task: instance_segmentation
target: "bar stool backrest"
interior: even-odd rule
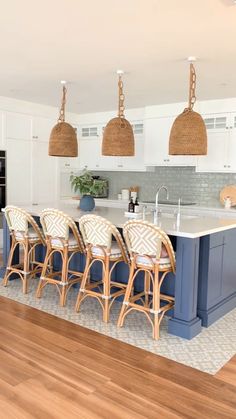
[[[111,248],[112,242],[113,237],[118,245],[122,254],[124,261],[128,263],[129,257],[126,249],[125,244],[120,233],[116,227],[109,221],[102,217],[91,214],[80,217],[79,223],[80,228],[83,239],[86,245],[99,246],[105,248],[109,252]]]
[[[56,209],[49,208],[44,210],[43,210],[40,217],[40,221],[46,238],[56,239],[57,238],[63,241],[67,242],[69,239],[71,233],[76,240],[80,249],[81,253],[85,252],[84,244],[82,238],[74,221],[72,218],[63,212]]]
[[[162,246],[164,246],[170,260],[171,266],[175,272],[175,255],[172,244],[167,234],[162,230],[153,224],[146,221],[138,220],[132,220],[125,223],[123,228],[123,232],[127,247],[131,256],[138,255],[146,255],[150,257],[155,257],[158,261],[161,257]]]
[[[44,239],[39,227],[34,219],[29,213],[22,209],[15,206],[7,206],[5,209],[5,215],[10,232],[22,232],[26,237],[29,229],[29,228],[33,228],[33,229],[38,236],[40,240],[44,243]]]

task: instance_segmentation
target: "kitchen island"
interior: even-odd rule
[[[236,219],[209,217],[199,217],[195,215],[181,214],[180,223],[176,223],[176,217],[172,214],[162,214],[158,221],[158,225],[169,235],[176,253],[176,275],[170,274],[166,282],[164,291],[175,296],[175,309],[168,323],[168,332],[189,339],[201,332],[202,326],[207,327],[236,306],[236,258],[234,254],[236,247]],[[68,204],[60,202],[56,202],[38,206],[22,206],[39,221],[40,212],[45,208],[56,208],[68,213],[77,223],[84,212],[77,209],[78,203]],[[97,207],[92,213],[106,218],[114,224],[121,230],[127,219],[124,215],[124,210],[119,208]],[[10,245],[10,235],[4,218],[4,231],[3,244],[4,248],[3,259],[4,266],[6,266]],[[116,270],[115,275],[128,279],[127,267],[121,264]],[[152,221],[152,215],[146,215],[147,221]],[[84,263],[80,259],[75,259],[77,263]]]

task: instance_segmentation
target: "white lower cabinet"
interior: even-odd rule
[[[7,142],[7,204],[18,205],[22,205],[31,203],[31,142],[26,140],[26,141],[14,139],[8,139]]]
[[[158,118],[151,118],[146,120],[145,129],[145,142],[144,163],[148,166],[196,166],[197,161],[195,156],[188,156],[184,155],[178,156],[169,155],[169,139],[171,128],[176,117],[160,117]]]
[[[54,202],[57,198],[57,158],[48,155],[48,143],[41,141],[32,142],[32,168],[31,172],[32,186],[31,184],[32,190],[31,200],[32,204],[41,204],[45,203]]]

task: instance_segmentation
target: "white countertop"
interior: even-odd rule
[[[181,214],[179,227],[176,224],[176,218],[173,213],[165,214],[163,213],[159,219],[158,226],[164,230],[167,234],[175,236],[190,238],[195,238],[222,231],[234,228],[236,228],[236,211],[235,213],[235,218],[226,218],[223,216],[219,217],[209,216],[199,216],[190,214]],[[62,201],[47,203],[43,205],[32,205],[20,206],[34,216],[40,215],[41,211],[46,208],[56,208],[67,213],[69,215],[77,222],[81,216],[89,212],[84,212],[78,209],[78,202],[70,200],[70,202]],[[103,206],[96,206],[96,208],[90,213],[102,216],[110,221],[118,227],[122,228],[124,224],[128,219],[124,214],[124,209],[120,208],[115,208]],[[153,220],[153,215],[147,215],[145,220],[152,222]]]

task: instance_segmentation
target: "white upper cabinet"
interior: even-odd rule
[[[49,141],[50,134],[53,127],[57,124],[57,120],[41,117],[33,117],[32,120],[32,139],[41,141],[46,142],[48,143]]]
[[[175,115],[170,117],[162,117],[146,119],[145,124],[145,143],[144,164],[151,166],[196,166],[196,157],[183,155],[184,156],[175,156],[169,155],[169,139],[171,128],[175,119]]]
[[[6,124],[5,128],[6,138],[26,140],[36,140],[43,141],[48,143],[50,135],[52,128],[56,125],[57,121],[53,119],[28,115],[16,113],[7,112],[5,118],[6,122],[4,123]]]
[[[207,130],[208,146],[207,155],[198,157],[197,167],[196,170],[200,172],[236,172],[236,114],[230,113],[223,113],[221,114],[211,114],[203,115]]]
[[[5,123],[6,123],[5,131],[6,135],[6,139],[12,139],[31,140],[32,134],[32,117],[29,115],[14,113],[7,112],[5,117],[6,119]]]
[[[91,124],[80,127],[79,135],[80,141],[80,168],[82,169],[86,166],[90,170],[128,171],[146,171],[147,169],[144,164],[144,125],[143,121],[132,121],[131,123],[133,127],[135,140],[135,156],[131,157],[106,156],[102,156],[102,141],[105,124]]]
[[[1,111],[0,114],[0,149],[2,149],[2,150],[6,148],[6,143],[4,133],[4,115]]]

